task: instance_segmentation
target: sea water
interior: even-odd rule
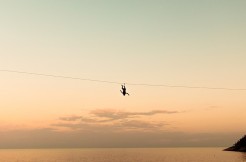
[[[87,149],[84,148],[80,149],[0,149],[0,162],[246,162],[246,154],[238,152],[231,152],[223,151],[222,152],[223,148],[97,148],[99,149],[93,148]]]

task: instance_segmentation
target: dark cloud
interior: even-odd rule
[[[64,132],[57,131],[53,129],[49,129],[17,130],[5,132],[0,132],[0,144],[1,142],[0,148],[68,148],[91,147],[157,147],[203,147],[208,146],[212,147],[219,146],[225,147],[230,146],[241,137],[244,133],[190,133],[176,132],[156,131],[148,132],[142,131],[118,132],[114,131],[114,127],[106,126],[101,128],[95,132],[91,131],[83,130]]]
[[[149,130],[154,130],[158,129],[159,131],[167,125],[168,124],[166,124],[163,122],[150,122],[138,120],[131,120],[127,121],[124,121],[119,124],[122,127],[126,129],[134,129]]]
[[[73,130],[77,130],[85,128],[83,127],[88,127],[88,125],[87,124],[79,123],[54,123],[56,124],[52,124],[50,125],[56,128],[61,128],[59,127],[67,128]]]
[[[94,117],[87,116],[89,117],[80,116],[70,115],[72,116],[67,116],[59,117],[59,120],[65,122],[80,122],[91,123],[100,122],[103,120],[99,120]]]
[[[98,131],[109,130],[112,132],[127,131],[131,130],[138,131],[159,131],[164,130],[165,126],[169,125],[168,124],[163,122],[155,122],[139,120],[123,120],[119,121],[110,123],[86,123],[82,122],[70,123],[72,122],[67,123],[61,122],[50,125],[58,129],[60,128],[64,128],[75,131],[80,130],[84,130],[96,132]]]

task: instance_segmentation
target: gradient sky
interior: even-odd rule
[[[73,0],[67,1],[63,0],[55,1],[45,0],[41,1],[29,0],[0,0],[0,70],[15,70],[122,82],[179,85],[236,88],[246,88],[246,0],[241,0],[110,0]],[[28,147],[150,147],[173,146],[228,146],[245,133],[246,91],[234,91],[136,86],[126,86],[131,96],[123,97],[120,93],[120,85],[19,74],[0,72],[0,136],[1,148],[11,147],[15,148]]]

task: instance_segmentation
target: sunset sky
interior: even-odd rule
[[[56,1],[44,0],[40,1],[30,0],[0,0],[0,128],[0,148],[59,147],[156,147],[189,146],[226,146],[232,144],[245,133],[246,118],[246,91],[240,91],[157,87],[151,86],[126,85],[130,96],[122,96],[119,84],[113,84],[31,75],[5,72],[1,70],[10,70],[102,80],[124,83],[151,84],[237,88],[246,88],[246,0],[240,0],[102,0],[62,0]]]

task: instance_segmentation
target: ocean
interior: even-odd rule
[[[83,148],[79,149],[0,149],[0,162],[246,162],[246,153],[221,151],[224,149],[222,148]]]

